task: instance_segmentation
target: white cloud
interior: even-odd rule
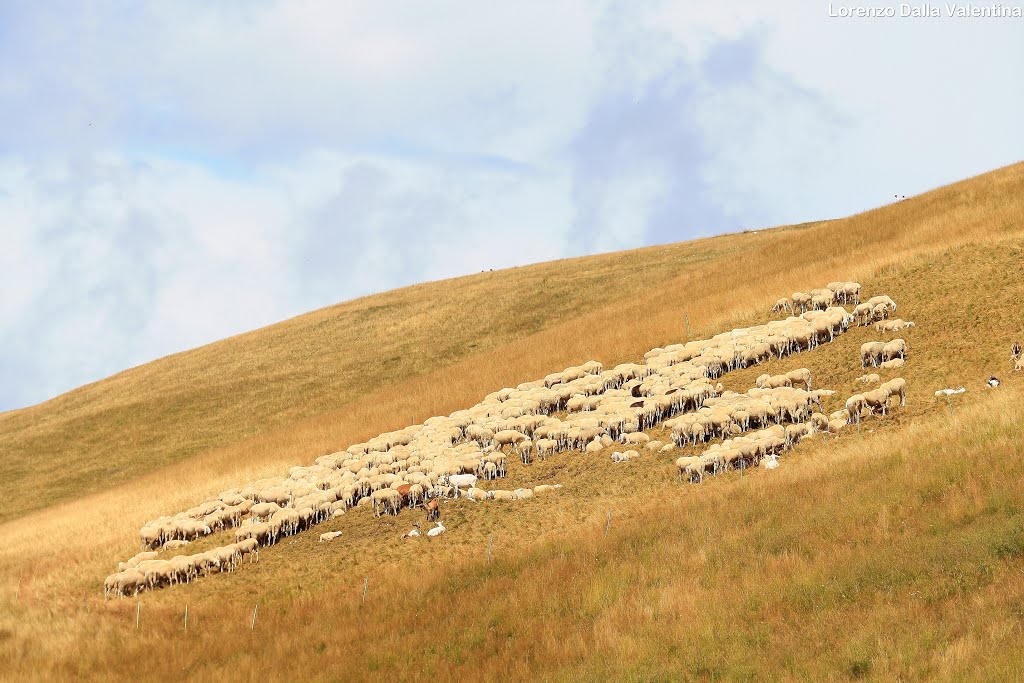
[[[8,401],[36,400],[134,364],[243,331],[349,297],[424,280],[554,258],[565,253],[564,231],[571,211],[563,177],[463,168],[445,169],[419,163],[351,157],[321,152],[283,167],[262,167],[244,181],[221,178],[198,165],[154,160],[142,165],[109,153],[79,168],[80,175],[58,193],[63,203],[47,207],[50,184],[71,182],[62,172],[34,173],[18,163],[0,163],[0,213],[11,248],[0,256],[5,281],[0,336],[5,366],[21,366],[16,377],[9,377]]]

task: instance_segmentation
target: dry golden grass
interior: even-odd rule
[[[1024,164],[847,219],[632,252],[634,273],[605,264],[635,286],[628,296],[576,297],[589,302],[535,324],[539,331],[507,335],[479,352],[440,358],[418,341],[407,380],[392,374],[367,395],[306,412],[300,382],[285,384],[277,411],[292,411],[287,423],[152,471],[98,492],[18,517],[0,526],[0,667],[19,677],[163,677],[225,673],[252,678],[263,665],[280,677],[298,660],[310,662],[309,677],[340,678],[455,676],[597,678],[1013,678],[1019,663],[1008,644],[1019,636],[1018,538],[1020,378],[986,400],[980,384],[993,369],[1005,370],[1010,340],[1023,334]],[[696,337],[760,320],[775,297],[846,277],[861,279],[868,293],[888,291],[918,328],[908,331],[910,405],[891,421],[866,424],[859,444],[855,432],[802,445],[774,474],[727,475],[701,487],[676,485],[667,456],[615,467],[604,457],[562,456],[532,468],[513,467],[509,483],[565,482],[559,496],[514,505],[453,503],[444,511],[449,534],[411,546],[397,540],[416,514],[383,523],[356,511],[322,528],[343,530],[343,539],[324,548],[309,533],[264,552],[261,564],[142,598],[145,629],[133,633],[134,603],[102,604],[97,587],[116,560],[133,552],[135,530],[147,518],[182,508],[209,494],[394,427],[471,404],[486,393],[592,357],[613,364],[685,336],[682,313],[688,310]],[[819,384],[850,394],[859,344],[878,335],[859,328],[819,351],[727,376],[729,386],[744,387],[761,371],[811,366]],[[205,349],[220,379],[196,379],[230,406],[231,363],[260,368],[259,334],[277,334],[269,327],[233,351]],[[970,387],[951,421],[931,392],[954,383]],[[485,307],[507,277],[544,286],[527,268],[487,274],[492,291],[477,293]],[[546,265],[552,277],[573,280],[588,258]],[[29,476],[18,483],[33,496],[71,493]],[[662,276],[636,273],[639,263],[660,258],[670,265]],[[482,563],[487,537],[497,533],[495,564]],[[366,609],[358,609],[358,592],[369,573],[372,585]],[[673,250],[688,254],[683,273],[670,272]],[[243,623],[256,602],[261,604],[255,635]],[[607,509],[613,508],[613,533],[604,541],[600,532]],[[171,443],[177,438],[170,423],[152,429]],[[181,634],[181,609],[190,604],[190,632]],[[430,340],[425,320],[409,334]],[[100,420],[94,432],[120,429]],[[134,370],[141,387],[149,367]],[[433,334],[451,334],[438,320]],[[465,279],[423,287],[456,286]]]

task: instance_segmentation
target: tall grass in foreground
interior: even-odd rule
[[[810,453],[796,451],[777,472],[721,477],[694,494],[643,498],[605,534],[600,514],[573,531],[544,540],[518,539],[505,544],[489,565],[482,554],[447,557],[445,563],[426,568],[409,559],[373,576],[367,604],[360,607],[357,577],[329,589],[261,604],[255,630],[250,629],[252,603],[214,598],[191,603],[189,631],[183,631],[183,604],[172,600],[144,604],[140,630],[135,630],[135,601],[55,603],[50,613],[13,604],[4,616],[3,671],[14,677],[206,678],[228,672],[234,679],[299,677],[317,679],[523,678],[538,674],[567,679],[748,679],[1013,680],[1024,674],[1018,647],[1024,610],[1024,460],[1020,457],[1024,428],[1021,387],[1015,385],[949,417],[937,415],[867,441],[824,441]]]

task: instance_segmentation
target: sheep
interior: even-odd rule
[[[861,346],[860,352],[862,368],[866,367],[869,361],[873,367],[877,367],[879,363],[883,361],[882,355],[885,344],[884,342],[867,342]]]
[[[859,422],[861,414],[865,406],[865,398],[863,394],[854,394],[846,402],[845,407],[849,415],[849,423]],[[830,419],[830,432],[831,430],[831,421]]]
[[[808,395],[809,405],[812,404],[817,407],[820,412],[822,404],[823,399],[829,398],[837,393],[834,390],[822,389],[808,391]]]
[[[1013,373],[1024,370],[1024,357],[1018,357],[1014,363]]]
[[[283,487],[272,487],[260,492],[257,497],[261,502],[268,503],[275,503],[282,507],[288,505],[291,500],[291,493]]]
[[[813,295],[810,302],[811,308],[817,310],[824,310],[831,306],[834,301],[834,293],[830,292],[827,294],[821,294]]]
[[[319,542],[329,542],[334,540],[342,535],[342,531],[335,531],[333,532],[328,532],[320,534],[319,538]]]
[[[791,387],[793,383],[792,379],[786,375],[777,375],[773,376],[767,375],[760,375],[755,381],[755,386],[758,388],[768,388]]]
[[[880,390],[884,390],[891,396],[898,396],[900,400],[899,405],[902,407],[906,405],[906,389],[907,383],[905,379],[901,378],[895,378],[883,384],[879,388]]]
[[[785,377],[789,379],[792,385],[803,384],[804,388],[809,391],[811,390],[812,378],[810,371],[806,368],[801,368],[785,373]]]
[[[447,531],[442,522],[439,519],[436,523],[436,527],[431,529],[427,532],[428,537],[435,537]]]
[[[897,358],[886,361],[879,364],[879,368],[884,369],[895,369],[902,368],[905,364],[905,360],[901,358]]]
[[[787,311],[791,313],[793,309],[793,305],[789,298],[784,297],[776,301],[775,305],[771,309],[772,313],[781,313]]]
[[[807,423],[800,423],[796,424],[790,424],[785,427],[785,438],[787,447],[791,447],[795,443],[813,434],[813,427]]]
[[[521,441],[514,446],[514,448],[518,453],[523,464],[526,465],[532,463],[533,442],[527,439]]]
[[[855,382],[866,384],[870,384],[879,383],[881,380],[879,375],[875,373],[870,374],[866,374],[856,378]]]
[[[495,490],[489,492],[490,499],[500,501],[511,501],[516,499],[513,492],[505,490]]]
[[[527,435],[515,430],[502,430],[494,434],[493,441],[503,451],[506,446],[519,444],[519,443],[528,439]]]
[[[485,462],[483,465],[483,478],[486,480],[492,480],[498,478],[498,470],[497,465],[493,462]]]
[[[104,581],[104,598],[105,600],[113,593],[117,590],[118,581],[120,577],[120,571],[116,573],[108,576]]]
[[[190,541],[184,540],[170,540],[163,544],[160,550],[163,551],[179,549],[190,543]]]
[[[679,479],[681,482],[685,473],[691,482],[694,480],[698,467],[702,467],[700,457],[696,456],[685,456],[676,459],[675,463],[677,467]],[[697,475],[698,480],[701,477]]]
[[[534,447],[537,454],[542,460],[556,452],[558,448],[558,443],[556,440],[548,438],[540,438],[534,441]],[[607,445],[611,443],[605,444],[602,437],[602,444]]]
[[[272,539],[272,531],[270,526],[266,521],[239,527],[235,532],[235,536],[236,542],[243,542],[249,539],[254,539],[261,545],[267,545]]]
[[[528,499],[534,497],[534,493],[532,489],[520,488],[514,490],[513,493],[516,499]]]
[[[887,402],[890,395],[889,390],[880,387],[880,388],[862,393],[864,403],[872,414],[878,409],[883,417],[886,415]]]
[[[877,322],[874,327],[878,332],[890,332],[915,327],[915,323],[910,321],[905,321],[901,319],[894,319]]]
[[[104,597],[105,599],[112,595],[120,597],[125,597],[130,590],[133,596],[146,586],[145,576],[137,568],[129,568],[111,575],[106,578],[104,582]]]
[[[250,509],[250,514],[255,521],[264,521],[268,519],[281,508],[277,503],[270,502],[254,504]]]
[[[894,339],[884,344],[882,351],[882,362],[898,358],[905,359],[907,350],[907,345],[904,339]]]
[[[828,427],[827,431],[830,433],[836,433],[840,431],[847,426],[848,422],[842,419],[836,419],[828,421]]]
[[[553,492],[557,490],[555,485],[544,484],[533,487],[533,491],[535,495],[546,493]]]
[[[478,478],[476,475],[468,474],[449,475],[446,482],[457,489],[465,489],[477,487]]]
[[[866,303],[873,307],[881,306],[888,312],[895,312],[897,308],[896,304],[888,295],[878,295],[867,300]]]
[[[835,283],[840,286],[835,289],[837,297],[842,303],[848,303],[852,302],[855,304],[860,304],[860,296],[861,284],[849,281],[842,283]]]
[[[273,514],[270,521],[271,528],[287,536],[291,535],[297,532],[301,523],[301,518],[299,512],[293,508],[282,508]],[[382,494],[392,494],[397,497],[397,493],[390,490],[379,492]]]
[[[148,524],[141,528],[139,534],[140,540],[144,549],[150,549],[158,547],[164,542],[164,531],[162,526]]]
[[[254,561],[258,562],[259,549],[260,545],[257,539],[253,538],[238,541],[234,544],[236,554],[240,560],[247,556],[250,558],[250,563]]]
[[[629,450],[621,453],[617,451],[611,455],[612,462],[626,462],[640,457],[639,451]]]
[[[629,433],[622,435],[621,441],[626,444],[637,445],[644,445],[650,441],[650,437],[642,432],[636,432],[632,433]]]
[[[153,560],[158,558],[158,552],[154,551],[149,551],[145,552],[140,552],[122,564],[124,566],[119,566],[119,571],[125,569],[137,567],[140,562],[148,560]]]
[[[700,463],[705,471],[709,471],[713,474],[717,474],[722,468],[723,470],[724,462],[722,456],[717,453],[706,453],[700,456]]]
[[[465,490],[463,494],[465,498],[475,501],[483,501],[487,500],[489,496],[489,492],[483,489],[473,487]]]
[[[465,428],[465,435],[467,440],[476,441],[482,445],[487,445],[493,442],[495,434],[491,429],[475,424],[471,424]]]
[[[169,584],[173,576],[178,573],[171,570],[173,569],[172,561],[162,560],[143,560],[136,568],[143,575],[146,587],[152,589],[165,583]]]
[[[372,493],[371,495],[376,515],[388,514],[397,515],[401,507],[403,497],[396,489],[381,489]],[[289,510],[283,510],[279,512],[286,512]]]

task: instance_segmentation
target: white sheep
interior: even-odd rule
[[[883,354],[885,346],[885,342],[868,342],[861,345],[860,353],[862,368],[867,366],[869,362],[873,367],[877,367],[880,362],[884,361]]]
[[[882,351],[882,361],[889,361],[895,359],[905,359],[907,351],[907,345],[904,339],[894,339],[884,344]]]

